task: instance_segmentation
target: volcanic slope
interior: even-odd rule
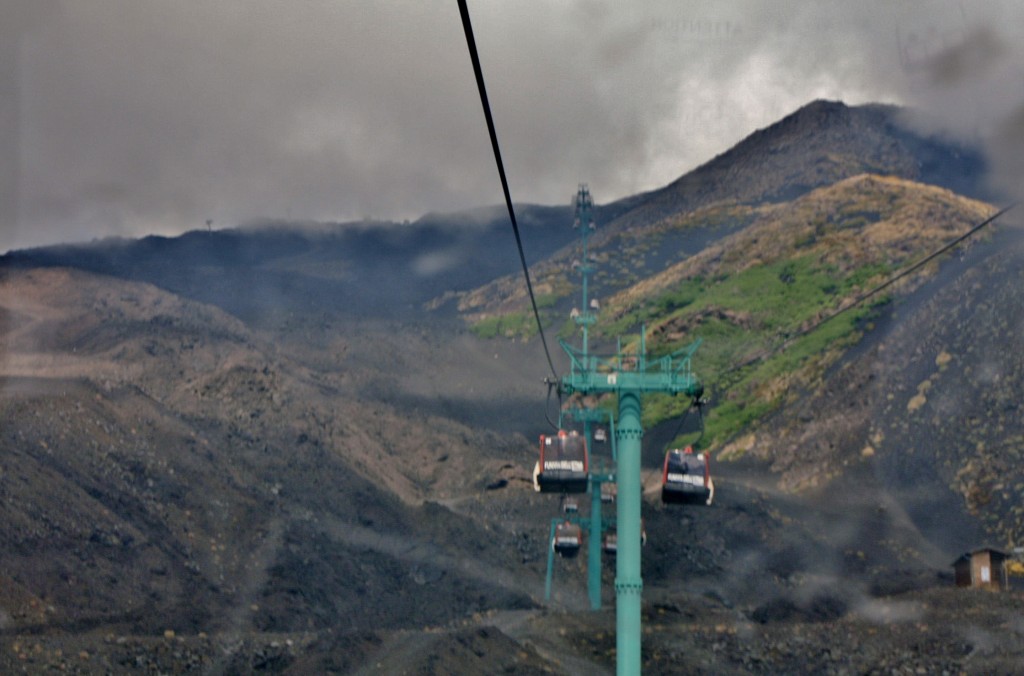
[[[644,322],[649,348],[660,355],[702,338],[694,363],[710,398],[702,444],[723,460],[749,453],[768,463],[781,488],[827,497],[839,480],[883,484],[885,492],[866,491],[864,497],[922,534],[908,552],[921,559],[953,558],[962,550],[993,543],[1006,550],[1022,541],[1022,479],[1019,475],[1021,375],[1018,344],[1021,311],[1017,296],[1023,251],[1013,212],[980,236],[858,307],[850,306],[857,297],[993,215],[994,207],[939,188],[889,176],[863,174],[817,189],[790,202],[752,207],[721,207],[684,214],[609,240],[618,244],[618,257],[633,259],[665,229],[705,228],[724,217],[745,224],[703,247],[678,253],[679,261],[605,299],[591,340],[626,335],[626,348]],[[689,403],[654,395],[644,405],[648,424],[680,417]],[[470,297],[482,302],[466,318],[480,323],[479,306],[499,315],[513,303],[486,287]],[[537,276],[540,290],[571,284],[566,273]],[[595,268],[613,258],[596,245]],[[851,310],[814,330],[820,321],[845,307]]]
[[[357,395],[366,375],[346,364],[344,343],[334,344],[335,368],[312,371],[220,310],[167,294],[151,286],[61,268],[5,271],[0,279],[0,414],[4,420],[0,472],[4,516],[0,528],[3,633],[105,630],[131,635],[204,634],[225,651],[239,636],[262,632],[420,628],[486,609],[529,609],[542,580],[497,548],[480,546],[485,527],[425,499],[475,492],[528,462],[524,442],[475,431],[452,421],[395,409]]]
[[[610,673],[614,662],[611,614],[585,612],[584,561],[556,559],[554,600],[540,610],[548,522],[557,514],[558,496],[536,495],[528,484],[534,444],[383,404],[367,384],[380,365],[352,358],[368,349],[342,342],[320,349],[330,334],[269,341],[215,308],[177,298],[146,285],[53,268],[5,272],[0,288],[3,323],[3,613],[3,670],[60,668],[121,673],[193,669],[214,672],[429,672]],[[919,591],[942,581],[923,537],[895,511],[877,511],[885,493],[865,495],[861,483],[850,487],[858,501],[821,503],[764,491],[736,472],[719,478],[719,498],[712,509],[680,511],[645,503],[649,541],[644,557],[648,673],[674,673],[687,668],[788,670],[801,666],[913,664],[926,669],[987,670],[1020,658],[998,636],[1009,609],[972,598],[974,631],[918,634],[921,621],[948,627],[949,607],[964,611],[964,602]],[[646,479],[656,484],[657,451],[666,431],[651,433]],[[613,559],[605,560],[605,604],[612,602]],[[491,343],[478,357],[507,356]],[[811,639],[797,642],[790,634],[794,626]],[[967,663],[963,645],[980,654]],[[871,639],[883,627],[886,640]]]
[[[960,508],[985,524],[991,542],[1010,545],[1024,541],[1024,477],[1021,460],[1024,440],[1020,403],[1024,397],[1024,366],[1021,341],[1024,311],[1018,290],[1024,278],[1024,232],[1011,214],[1011,220],[986,240],[945,262],[936,275],[911,294],[897,299],[880,313],[864,341],[793,403],[742,441],[753,454],[770,460],[786,486],[822,485],[851,466],[865,465],[878,482],[887,486],[930,540],[948,552],[982,543],[966,540],[957,512]]]
[[[260,668],[347,672],[365,664],[448,664],[455,673],[486,673],[503,660],[516,672],[558,672],[570,663],[595,666],[592,656],[575,654],[538,611],[547,554],[546,527],[557,511],[557,497],[536,495],[528,482],[535,444],[381,402],[395,395],[385,367],[365,360],[371,342],[324,344],[330,336],[288,335],[272,342],[216,308],[177,298],[152,286],[63,269],[5,271],[0,288],[3,323],[3,504],[2,545],[4,670],[82,667],[87,670],[182,669],[239,672]],[[434,367],[465,381],[453,387],[478,387],[467,360],[478,360],[486,381],[502,371],[494,361],[522,371],[523,355],[468,351],[458,336],[449,336],[461,363],[422,334],[393,367],[414,374],[420,349],[432,350]],[[556,608],[585,609],[582,560],[557,560]],[[793,545],[777,519],[761,509],[754,520],[741,519],[735,541],[751,542],[764,527],[781,533],[767,555]],[[705,574],[721,573],[723,540],[692,549]],[[722,593],[747,601],[751,586],[720,587]],[[671,529],[672,517],[652,518],[652,535]],[[415,377],[408,392],[424,401],[432,395],[417,395],[426,378]],[[756,599],[777,594],[754,584]],[[376,329],[364,327],[347,335],[369,337]],[[663,539],[664,556],[674,557],[670,539]],[[472,407],[452,397],[449,407]]]
[[[647,345],[657,356],[681,348],[698,339],[704,340],[693,363],[714,402],[708,412],[706,445],[715,451],[788,401],[860,339],[885,301],[909,293],[938,269],[936,262],[858,307],[850,306],[858,296],[957,237],[996,212],[993,206],[942,189],[897,178],[863,174],[820,188],[789,202],[756,207],[718,207],[680,215],[608,240],[610,248],[594,247],[593,274],[611,292],[611,279],[633,280],[603,299],[597,324],[591,328],[590,338],[606,348],[622,335],[629,350],[642,324],[648,328]],[[465,317],[479,335],[502,333],[503,322],[528,326],[525,297],[514,301],[485,286],[464,299]],[[538,273],[535,286],[540,295],[564,287],[564,300],[546,305],[542,311],[550,330],[568,338],[575,329],[567,317],[577,289],[570,277],[571,269]],[[687,402],[653,395],[645,406],[645,420],[652,424],[684,413]],[[654,250],[668,262],[655,274],[629,277],[626,262],[649,255]],[[815,331],[809,330],[828,315],[849,307],[849,311]],[[742,224],[718,230],[715,240],[707,237],[723,219]],[[675,248],[671,242],[694,234],[691,246]]]
[[[393,390],[367,388],[381,365],[362,359],[369,347],[338,341],[323,350],[333,332],[267,337],[218,310],[144,285],[66,269],[7,270],[0,281],[3,332],[2,583],[1,669],[106,672],[201,670],[205,672],[468,673],[612,673],[614,617],[586,611],[584,558],[556,560],[554,599],[541,609],[548,523],[558,510],[558,496],[536,495],[528,484],[535,444],[382,402]],[[921,666],[962,668],[962,653],[913,649],[912,622],[928,616],[918,595],[901,601],[883,594],[915,592],[938,582],[934,563],[919,555],[908,559],[892,542],[923,549],[919,532],[877,510],[871,499],[823,510],[794,497],[766,493],[719,474],[720,498],[712,509],[679,511],[645,503],[649,542],[644,555],[647,672],[674,673],[684,664],[713,671],[761,661],[767,670],[813,664],[895,664],[908,649]],[[486,351],[459,351],[466,361],[509,361],[521,371],[524,356],[483,342]],[[396,368],[409,370],[444,335],[422,334]],[[833,646],[832,657],[822,659],[818,642],[796,643],[787,633],[794,624]],[[865,654],[854,645],[884,625],[892,630]],[[604,603],[612,603],[613,558],[606,558]],[[1013,652],[995,640],[983,645],[995,661]],[[441,348],[435,362],[454,375],[456,362]],[[655,482],[656,458],[647,460],[648,482]],[[666,434],[653,431],[649,456]],[[949,635],[963,646],[979,639]],[[982,627],[1001,621],[992,611]]]

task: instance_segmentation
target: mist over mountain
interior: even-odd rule
[[[538,438],[558,412],[542,381],[547,374],[505,209],[495,207],[394,223],[260,223],[234,229],[21,250],[0,258],[0,671],[279,673],[611,673],[614,669],[614,556],[603,555],[604,611],[588,611],[586,557],[553,559],[554,597],[543,599],[552,519],[561,517],[559,498],[532,490]],[[900,109],[816,100],[667,186],[596,208],[591,293],[601,301],[593,345],[635,344],[642,326],[655,355],[701,339],[692,367],[708,386],[707,415],[687,417],[684,402],[647,396],[644,413],[644,666],[646,673],[919,672],[1013,673],[1022,667],[1020,596],[953,589],[950,563],[965,551],[986,545],[1010,551],[1024,539],[1021,400],[1024,390],[1021,228],[1014,213],[876,297],[819,326],[830,314],[993,214],[980,151],[915,131]],[[521,205],[517,213],[548,337],[578,338],[567,317],[580,298],[572,207]],[[684,440],[711,454],[717,494],[711,507],[664,506],[659,499],[664,450]],[[611,460],[608,444],[594,443],[595,463]]]
[[[307,303],[303,310],[368,314],[415,311],[423,303],[446,292],[465,291],[506,275],[514,285],[522,274],[505,208],[494,207],[459,213],[426,215],[412,223],[362,222],[344,224],[263,222],[232,230],[194,231],[175,238],[109,239],[81,245],[54,246],[7,253],[2,259],[6,265],[67,265],[115,276],[148,281],[168,290],[221,306],[249,319],[280,314],[281,301]],[[862,173],[889,175],[947,188],[969,197],[989,198],[981,151],[914,130],[910,113],[893,106],[874,105],[850,107],[839,102],[815,101],[763,130],[756,131],[738,145],[663,188],[598,207],[594,215],[600,227],[594,242],[597,247],[631,227],[649,225],[670,216],[724,203],[753,205],[789,200],[818,187]],[[540,265],[575,242],[569,207],[517,206],[527,263]],[[684,249],[691,252],[707,245],[708,237]],[[224,268],[243,274],[219,275]]]
[[[915,113],[895,106],[876,104],[851,107],[836,101],[817,100],[805,106],[768,127],[756,131],[735,146],[662,188],[624,201],[632,205],[617,227],[627,227],[636,221],[649,222],[676,213],[695,210],[719,202],[753,204],[788,201],[812,190],[861,173],[888,175],[944,187],[967,196],[985,198],[993,194],[986,184],[986,163],[981,150],[952,139],[934,135],[915,122]]]

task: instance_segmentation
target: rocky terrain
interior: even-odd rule
[[[505,302],[485,254],[502,234],[476,215],[426,217],[408,242],[390,230],[277,227],[14,252],[0,264],[0,673],[135,673],[576,674],[615,673],[614,558],[603,555],[603,610],[589,610],[585,556],[554,560],[552,599],[544,599],[549,527],[560,500],[531,489],[536,442],[557,404],[545,400],[547,364],[535,337],[483,339],[471,330],[474,312],[497,313]],[[608,227],[604,319],[631,333],[648,321],[655,348],[703,336],[693,364],[711,395],[706,433],[653,398],[650,409],[670,412],[650,425],[644,436],[644,667],[646,673],[1019,673],[1024,667],[1023,592],[992,593],[953,588],[951,561],[983,544],[1008,549],[1022,540],[1021,379],[1020,230],[1012,218],[901,286],[842,333],[736,375],[725,373],[730,360],[775,346],[790,333],[993,211],[990,205],[936,186],[943,146],[901,135],[901,145],[882,144],[892,110],[815,104],[721,157],[743,157],[732,169],[719,157],[709,165],[741,190],[730,203],[690,202],[690,185],[710,172],[600,210]],[[680,433],[712,449],[716,499],[711,507],[665,506],[658,499],[661,458]],[[852,173],[819,172],[821,181],[767,177],[763,186],[743,183],[762,151],[788,166],[822,167],[779,139],[815,136],[806,153],[845,153]],[[572,229],[553,229],[568,209],[531,210],[551,270],[572,253]],[[615,248],[641,261],[639,279],[628,280],[608,262]],[[572,279],[540,279],[571,290],[548,306],[552,322],[571,300]],[[914,176],[864,174],[865,166],[912,169]],[[755,294],[729,294],[766,269]],[[726,304],[752,295],[769,308]],[[595,463],[608,462],[608,444],[595,444]],[[809,263],[785,267],[795,250]],[[784,185],[806,187],[797,195],[777,192]],[[480,302],[459,316],[456,303]],[[830,264],[828,284],[815,266]]]

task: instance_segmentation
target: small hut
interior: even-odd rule
[[[1009,589],[1009,582],[1005,563],[1010,555],[992,548],[982,548],[963,554],[953,562],[955,582],[958,587],[966,587],[981,588],[996,591]]]

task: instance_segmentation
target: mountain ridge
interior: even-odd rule
[[[839,101],[815,100],[765,128],[754,131],[734,146],[661,188],[644,194],[645,204],[637,208],[651,211],[643,216],[648,221],[721,201],[754,202],[787,201],[814,188],[861,173],[887,174],[949,188],[970,196],[988,196],[979,178],[984,172],[984,159],[980,153],[968,146],[925,132],[915,132],[912,111],[892,105],[876,104],[849,106]],[[746,180],[738,184],[730,181],[741,175],[755,172],[766,173],[766,185]],[[629,224],[632,211],[622,217]]]
[[[600,219],[590,245],[596,250],[629,240],[636,228],[648,228],[653,224],[703,210],[742,211],[743,207],[755,208],[764,204],[788,202],[811,191],[863,173],[892,176],[964,192],[966,197],[991,198],[983,180],[985,161],[978,150],[925,132],[915,132],[909,111],[893,106],[874,104],[853,107],[837,102],[819,100],[809,103],[771,126],[751,133],[739,143],[662,188],[625,199],[629,206],[622,214],[610,220]],[[473,319],[488,313],[486,295],[501,296],[506,311],[524,291],[515,273],[457,296],[460,311]],[[572,243],[532,266],[535,278],[558,274],[557,269],[567,265],[577,249]]]
[[[585,558],[553,558],[553,596],[543,599],[551,520],[564,517],[557,497],[535,493],[531,475],[538,442],[559,404],[544,398],[544,364],[537,340],[481,340],[452,310],[484,281],[520,272],[500,208],[462,226],[428,214],[406,242],[388,225],[311,235],[271,225],[260,232],[219,232],[23,252],[0,257],[0,550],[0,671],[370,673],[377,667],[413,671],[560,673],[609,671],[614,663],[614,613],[587,611]],[[873,162],[870,155],[810,167],[823,184],[784,201],[757,204],[716,198],[693,209],[670,192],[603,211],[609,237],[594,249],[605,276],[594,282],[603,308],[629,343],[646,322],[654,351],[702,336],[693,369],[711,382],[707,421],[679,415],[678,402],[645,397],[644,476],[644,668],[649,673],[701,672],[890,671],[1009,673],[1021,665],[1018,597],[951,590],[950,560],[975,545],[1020,542],[1021,388],[1020,230],[1001,224],[875,305],[828,324],[776,360],[726,375],[728,364],[772,348],[852,295],[992,210],[981,201],[898,176],[849,171]],[[573,256],[568,208],[529,208],[538,285],[553,329],[563,331],[577,283],[561,265]],[[711,507],[676,510],[657,501],[664,449],[680,439],[722,444],[712,466],[718,491]],[[759,145],[810,122],[840,127],[817,141],[819,151],[851,136],[872,115],[883,122],[863,145],[876,144],[892,111],[818,104],[755,139]],[[613,601],[613,558],[603,554],[604,604]],[[704,271],[684,269],[717,246],[721,256]],[[750,183],[749,195],[777,195],[774,179]],[[595,461],[610,461],[608,444],[594,444]],[[454,290],[438,311],[421,304]],[[886,162],[915,152],[885,147]],[[607,346],[612,336],[595,333],[593,346]],[[727,345],[725,331],[752,338]]]

